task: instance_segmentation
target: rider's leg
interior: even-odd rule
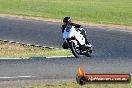
[[[89,43],[87,39],[86,34],[84,36],[86,44],[90,44]]]
[[[86,31],[85,30],[81,30],[81,34],[84,36],[86,44],[90,44],[89,43],[86,36]]]
[[[93,46],[89,43],[91,42],[88,42],[86,35],[86,31],[84,29],[82,32],[83,37],[84,36],[86,44],[85,46],[91,47]]]

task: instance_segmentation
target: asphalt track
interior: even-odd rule
[[[29,60],[0,60],[0,80],[4,80],[29,79],[71,79],[75,78],[76,73],[77,69],[78,66],[82,66],[89,73],[127,73],[132,74],[132,31],[124,29],[119,29],[104,27],[102,28],[90,26],[84,26],[87,32],[87,36],[89,41],[90,41],[93,46],[93,56],[89,58],[84,57],[78,58],[80,59],[72,58],[52,58],[48,59],[40,58],[33,58]],[[5,40],[20,42],[34,44],[39,45],[43,45],[57,48],[61,48],[62,42],[63,44],[62,36],[60,28],[61,27],[61,23],[57,23],[41,21],[35,21],[31,20],[5,17],[0,17],[0,39]]]

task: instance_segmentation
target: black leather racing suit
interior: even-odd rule
[[[86,44],[90,44],[89,43],[87,40],[86,34],[85,30],[81,29],[83,30],[80,30],[81,34],[85,37]],[[81,25],[73,23],[72,23],[68,24],[68,25],[72,25],[76,27],[74,28],[80,29],[78,28],[82,28]],[[62,46],[64,49],[68,49],[69,48],[67,44],[64,42]],[[62,33],[63,33],[67,25],[66,25],[62,25],[61,30],[62,28]]]

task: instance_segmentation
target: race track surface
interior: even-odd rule
[[[74,78],[76,74],[77,67],[81,65],[88,73],[132,73],[132,31],[124,29],[118,29],[103,27],[103,28],[88,26],[84,26],[87,32],[87,36],[89,41],[90,41],[93,46],[93,56],[89,58],[84,57],[78,58],[80,59],[72,58],[52,58],[48,59],[42,58],[34,58],[30,60],[0,60],[0,80],[6,80],[10,77],[16,77],[15,80],[16,79],[20,78],[21,79],[29,79],[27,78],[29,77],[18,77],[16,76],[30,76],[29,78],[31,79],[63,79]],[[63,43],[61,31],[61,23],[57,23],[41,21],[36,21],[24,19],[19,19],[3,17],[0,17],[0,39],[26,43],[34,44],[39,45],[43,45],[57,48],[61,48],[62,43]],[[6,78],[1,78],[3,77],[8,77]]]
[[[44,58],[35,58],[28,60],[0,60],[0,81],[15,80],[36,80],[43,79],[47,80],[54,79],[75,79],[75,77],[78,72],[78,66],[80,66],[85,69],[88,74],[91,73],[109,73],[107,74],[116,73],[127,73],[131,74],[132,72],[132,59],[130,58],[92,58],[87,58],[83,57],[78,59],[74,58],[52,58],[48,59]]]

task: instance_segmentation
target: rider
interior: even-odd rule
[[[69,17],[64,17],[63,21],[64,25],[63,23],[61,30],[62,28],[62,33],[63,33],[67,25],[71,25],[75,26],[76,30],[77,28],[85,38],[86,45],[88,46],[89,42],[87,41],[86,32],[87,31],[83,30],[84,29],[80,26],[82,25],[76,24],[71,22],[71,18]],[[67,49],[68,47],[65,41],[62,46],[64,49]]]

